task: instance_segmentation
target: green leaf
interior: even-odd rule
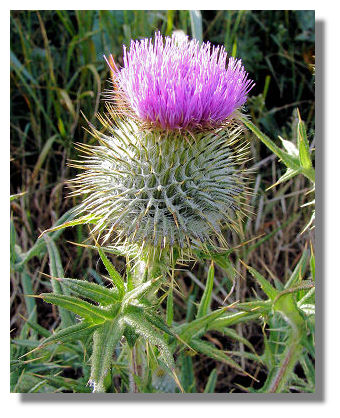
[[[76,324],[60,330],[53,334],[48,337],[43,341],[42,346],[53,343],[60,342],[64,343],[70,341],[79,341],[81,338],[86,337],[96,329],[99,325],[94,324],[90,322],[83,321]]]
[[[29,319],[25,320],[25,321],[29,327],[30,327],[39,334],[44,337],[49,337],[51,334],[51,332],[38,324],[34,322],[31,322]]]
[[[64,275],[64,271],[62,266],[61,261],[60,255],[55,243],[46,235],[45,240],[49,255],[49,259],[50,275],[53,277],[51,281],[53,288],[56,293],[63,294],[63,290],[60,282],[54,279],[54,277],[58,278],[62,278]]]
[[[144,312],[145,318],[153,325],[160,330],[171,336],[175,337],[176,339],[176,335],[168,326],[163,320],[160,316],[154,313]]]
[[[224,328],[223,333],[226,336],[243,344],[249,348],[249,349],[255,353],[256,353],[254,348],[252,344],[244,337],[240,336],[234,329],[230,328]]]
[[[233,360],[230,356],[226,355],[223,351],[218,349],[212,344],[202,340],[198,339],[191,339],[191,345],[196,351],[201,353],[219,362],[222,362],[236,369],[242,373],[248,375],[237,362]]]
[[[129,266],[126,266],[126,275],[127,287],[127,291],[129,292],[134,289],[133,276],[131,270]]]
[[[287,168],[287,171],[271,186],[266,190],[268,190],[284,182],[285,182],[299,174],[303,173],[302,172],[300,168],[299,169],[295,169]]]
[[[51,148],[55,140],[59,138],[59,137],[58,133],[49,138],[44,144],[43,148],[40,153],[32,174],[31,179],[35,179],[37,176],[46,158],[51,152]]]
[[[12,342],[13,344],[25,347],[32,348],[30,349],[35,348],[38,346],[39,346],[39,342],[28,339],[23,340],[21,339],[14,339]],[[24,364],[24,362],[15,360],[15,361],[11,363],[11,365],[18,364]]]
[[[125,313],[129,314],[130,313],[134,314],[139,317],[144,319],[146,321],[150,322],[153,326],[171,336],[175,338],[177,338],[177,336],[169,327],[166,323],[157,312],[150,312],[143,307],[130,305],[126,310]]]
[[[287,293],[279,296],[275,302],[273,306],[274,310],[279,312],[285,321],[292,327],[296,344],[298,339],[300,339],[304,332],[305,326],[305,322],[303,317],[297,305],[292,293]]]
[[[123,303],[121,303],[125,306],[126,306],[134,299],[141,298],[154,289],[158,289],[159,287],[159,282],[164,279],[160,276],[159,278],[153,279],[139,285],[135,288],[124,295]]]
[[[124,282],[120,275],[116,270],[113,265],[106,256],[103,250],[99,247],[97,247],[100,257],[106,269],[109,274],[111,279],[118,289],[121,295],[125,294],[125,289]]]
[[[198,318],[189,323],[181,325],[176,329],[178,333],[182,339],[189,342],[192,337],[199,332],[204,333],[207,329],[211,323],[224,314],[228,308],[226,307],[217,310],[200,318]]]
[[[195,393],[196,391],[195,375],[193,365],[192,357],[188,355],[184,352],[182,352],[181,355],[181,381],[185,393]]]
[[[102,392],[106,392],[105,378],[109,372],[112,364],[112,359],[115,348],[123,335],[124,329],[125,327],[122,320],[119,317],[113,321],[106,321],[103,326],[96,330],[93,337],[93,352],[91,358],[91,374],[89,382],[92,387],[94,393]]]
[[[214,265],[212,261],[208,272],[206,286],[204,291],[202,297],[201,301],[199,305],[197,314],[196,318],[200,318],[206,315],[207,314],[210,307],[214,280]]]
[[[305,304],[311,303],[315,305],[315,287],[313,287],[297,302],[298,306],[300,307]]]
[[[213,369],[209,376],[207,383],[204,390],[204,393],[214,393],[217,381],[217,368]]]
[[[166,312],[166,320],[168,325],[171,326],[171,325],[173,321],[173,285],[172,283],[170,287],[169,287],[167,299]]]
[[[231,249],[221,253],[214,252],[209,250],[208,252],[204,252],[200,250],[194,250],[195,255],[199,258],[203,260],[212,260],[220,267],[228,272],[233,271],[233,267],[232,264],[229,259],[229,255],[233,252],[233,249]]]
[[[151,344],[156,345],[160,352],[161,357],[166,365],[172,370],[174,370],[174,363],[172,355],[170,350],[168,346],[160,333],[154,329],[150,322],[141,316],[132,312],[130,312],[124,315],[124,319],[125,323],[133,328],[136,333],[140,335]]]
[[[18,72],[23,74],[26,78],[29,81],[33,84],[37,85],[39,84],[34,78],[27,70],[27,67],[22,64],[16,56],[14,52],[11,49],[10,54],[10,60],[11,66],[13,66]]]
[[[72,226],[85,224],[94,223],[100,219],[100,218],[97,217],[93,215],[87,215],[77,219],[65,222],[61,224],[59,224],[44,231],[42,233],[39,237],[39,238],[43,236],[45,234],[49,232],[53,232],[61,230]]]
[[[201,43],[203,40],[202,18],[201,12],[198,10],[190,10],[191,29],[192,33],[192,38],[196,39],[197,40]]]
[[[315,257],[313,251],[312,252],[310,258],[310,268],[313,280],[314,282],[315,280]]]
[[[298,116],[299,120],[297,128],[297,134],[299,149],[299,157],[300,163],[303,168],[309,170],[312,166],[312,162],[310,156],[309,149],[309,145],[307,137],[307,135],[304,123],[301,119],[300,113],[298,111]]]
[[[51,240],[49,236],[44,237],[49,254],[49,258],[50,276],[55,277],[61,278],[64,276],[64,272],[61,261],[60,255],[55,243]],[[58,280],[52,278],[51,280],[53,291],[56,295],[64,295],[62,294],[68,295],[69,293],[62,285]],[[59,309],[60,314],[62,323],[64,327],[74,324],[74,319],[71,314],[63,309]]]
[[[105,306],[116,303],[118,299],[118,295],[116,289],[109,289],[105,287],[92,282],[88,282],[84,280],[80,280],[68,278],[63,278],[59,280],[64,286],[79,296],[86,298]]]
[[[264,301],[256,299],[257,300],[251,300],[247,302],[238,303],[235,307],[235,308],[249,312],[261,312],[263,315],[271,311],[272,305],[271,301],[269,300]]]
[[[71,296],[52,294],[54,293],[47,293],[39,295],[45,302],[49,303],[54,304],[70,311],[92,322],[101,323],[108,319],[112,319],[113,315],[111,312],[105,310],[91,304],[87,302]]]
[[[311,382],[313,385],[315,382],[315,367],[309,356],[305,354],[299,361],[304,371],[304,373],[309,382]]]
[[[32,322],[36,323],[37,322],[37,318],[36,307],[35,299],[31,297],[24,296],[27,312],[28,316],[30,317],[31,321]],[[21,282],[23,290],[24,295],[32,295],[33,293],[32,279],[26,270],[21,274]]]
[[[257,281],[260,285],[265,294],[272,300],[274,300],[278,294],[278,291],[270,284],[268,280],[253,268],[249,266],[246,265],[246,266],[248,270]]]
[[[292,274],[285,284],[284,288],[286,289],[290,288],[296,284],[304,275],[306,270],[308,258],[309,253],[308,250],[304,250],[301,257],[294,270]]]
[[[224,328],[240,323],[247,322],[258,319],[262,314],[260,311],[255,311],[255,313],[249,312],[244,312],[228,313],[221,317],[216,319],[209,324],[207,330],[218,330],[222,332]]]
[[[294,170],[298,170],[300,166],[299,159],[296,157],[294,157],[287,152],[278,147],[269,137],[264,134],[250,121],[245,117],[241,117],[242,122],[266,145],[270,150],[280,158],[287,167]]]
[[[25,89],[30,97],[32,98],[37,109],[43,114],[46,121],[51,129],[57,134],[58,132],[54,124],[46,110],[46,108],[42,101],[38,98],[34,91],[31,87],[27,82],[27,81],[23,75],[22,68],[18,65],[18,61],[13,60],[13,55],[11,56],[13,67],[18,77],[23,84]],[[26,75],[27,77],[27,72]]]
[[[91,392],[91,389],[85,385],[79,384],[77,380],[72,379],[59,376],[39,375],[34,374],[37,376],[42,380],[46,380],[51,385],[60,390],[60,388],[64,388],[67,390],[71,390],[75,393],[87,393]]]

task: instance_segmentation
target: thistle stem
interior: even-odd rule
[[[290,339],[287,347],[285,351],[282,359],[278,366],[273,370],[266,384],[267,390],[266,392],[271,393],[281,393],[284,389],[290,376],[294,369],[302,350],[301,344],[295,340],[294,335],[292,335]]]
[[[132,278],[133,287],[136,287],[149,280],[160,279],[160,281],[156,280],[151,292],[145,295],[149,302],[155,302],[157,297],[157,291],[164,282],[170,269],[170,258],[168,252],[164,250],[163,251],[155,250],[153,246],[152,248],[148,248],[142,252],[136,261],[133,271]],[[134,345],[131,349],[130,347],[129,360],[129,389],[130,393],[138,393],[138,388],[134,376],[140,377],[143,373],[143,367],[140,363],[143,355],[137,339]]]
[[[138,375],[137,357],[136,354],[136,345],[130,349],[129,376],[129,383],[130,387],[129,389],[130,393],[138,393],[138,388],[136,383],[134,377]]]
[[[287,343],[287,347],[281,355],[281,359],[278,365],[273,367],[262,390],[267,393],[279,393],[283,392],[293,372],[303,348],[301,342],[304,326],[304,321],[299,311],[292,294],[286,294],[280,296],[274,304],[274,309],[279,312],[285,321],[290,325],[291,329],[290,336]]]

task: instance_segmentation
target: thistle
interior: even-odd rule
[[[219,248],[226,245],[222,235],[223,227],[236,228],[237,217],[247,211],[246,207],[247,183],[241,168],[247,157],[247,147],[241,140],[241,130],[229,119],[245,101],[247,93],[254,83],[248,79],[241,62],[231,58],[226,66],[227,55],[223,47],[213,47],[208,43],[200,45],[197,41],[185,39],[178,40],[175,36],[164,38],[158,33],[153,40],[132,41],[129,52],[124,48],[124,67],[120,71],[111,63],[116,89],[109,94],[120,103],[121,118],[117,117],[115,107],[107,105],[107,114],[99,117],[104,129],[100,131],[91,125],[91,133],[99,142],[98,146],[78,145],[86,157],[75,166],[85,170],[74,182],[76,189],[74,194],[88,195],[76,211],[80,214],[92,215],[98,220],[93,230],[103,235],[103,242],[113,241],[143,247],[178,249],[190,253],[193,248]]]
[[[227,55],[224,48],[173,37],[164,39],[158,32],[153,40],[131,41],[130,52],[124,51],[124,67],[120,70],[112,63],[111,67],[115,89],[109,93],[110,101],[105,116],[98,116],[103,129],[99,130],[90,124],[90,131],[99,145],[77,145],[83,154],[83,160],[71,163],[84,171],[74,180],[74,195],[84,195],[84,199],[75,212],[94,222],[92,233],[100,236],[103,243],[123,244],[126,255],[132,248],[136,249],[133,269],[129,271],[126,282],[117,273],[99,247],[99,254],[115,286],[112,290],[99,291],[96,285],[82,285],[78,282],[62,280],[71,287],[76,295],[100,304],[93,305],[70,296],[59,297],[44,295],[44,299],[83,316],[83,322],[61,332],[61,336],[78,333],[93,334],[90,382],[95,391],[105,391],[105,380],[111,367],[114,348],[124,335],[131,351],[131,365],[135,362],[133,355],[139,335],[159,352],[159,357],[177,382],[171,350],[161,332],[177,338],[158,313],[161,300],[157,298],[157,290],[166,283],[167,272],[174,269],[178,257],[192,256],[193,250],[217,250],[226,246],[222,233],[223,227],[236,228],[239,216],[247,211],[247,181],[242,171],[242,166],[247,158],[247,147],[241,140],[242,132],[237,123],[233,122],[237,109],[245,103],[247,94],[253,85],[240,61],[230,58],[226,67]],[[204,304],[198,313],[203,317],[207,313],[208,306]],[[197,350],[204,349],[206,342],[195,346]],[[225,310],[219,310],[215,315],[219,316]],[[100,293],[105,293],[104,304]]]

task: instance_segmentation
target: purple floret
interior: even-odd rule
[[[234,111],[246,102],[248,92],[254,86],[254,82],[248,78],[241,61],[230,57],[227,63],[227,53],[222,46],[213,46],[208,42],[201,44],[195,40],[190,40],[186,37],[179,38],[175,35],[165,38],[158,32],[153,39],[144,39],[140,41],[131,41],[129,52],[124,46],[124,67],[115,73],[114,81],[125,102],[138,119],[151,125],[171,130],[176,129],[190,129],[220,126],[232,115]]]

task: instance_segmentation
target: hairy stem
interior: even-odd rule
[[[133,286],[136,287],[141,285],[149,280],[160,279],[159,281],[155,281],[155,286],[152,287],[152,291],[144,296],[152,303],[157,303],[157,294],[158,290],[165,281],[170,269],[173,265],[170,261],[169,253],[165,250],[161,251],[157,250],[153,248],[148,248],[143,251],[135,262],[133,270],[132,279]],[[142,348],[138,344],[138,339],[133,345],[130,349],[129,379],[130,393],[138,393],[138,388],[134,376],[141,376],[143,368],[141,363],[141,351],[137,350]]]
[[[264,387],[264,392],[271,393],[278,393],[283,392],[293,372],[303,348],[301,342],[304,326],[304,321],[295,302],[292,294],[279,295],[281,296],[274,302],[274,308],[291,327],[290,335],[288,339],[287,346],[283,353],[280,355],[281,359],[278,365],[274,366],[270,372]]]
[[[138,375],[137,359],[136,352],[136,346],[135,346],[130,349],[130,353],[129,372],[129,383],[130,387],[129,389],[130,393],[138,393],[138,388],[134,378],[134,375]]]
[[[302,350],[301,344],[295,340],[294,335],[292,335],[288,343],[288,345],[285,351],[282,359],[278,366],[274,368],[266,384],[268,394],[269,393],[281,393],[284,389],[295,366],[299,358],[300,354]]]

